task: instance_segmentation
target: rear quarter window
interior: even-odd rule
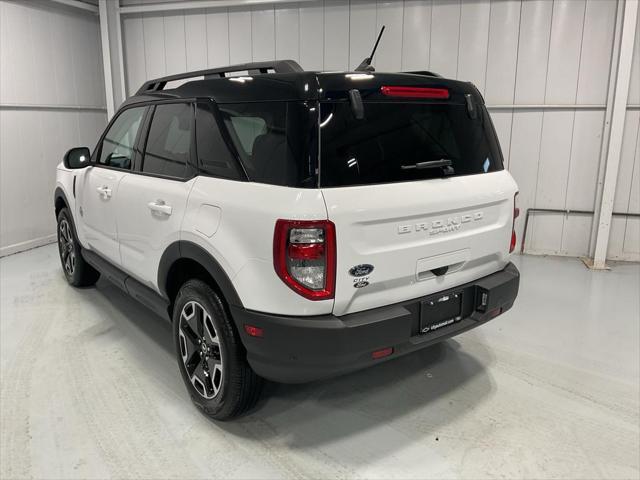
[[[217,104],[223,124],[236,150],[250,181],[282,186],[308,188],[317,187],[317,137],[318,119],[317,104],[308,104],[304,102],[288,101],[270,101],[227,104]]]

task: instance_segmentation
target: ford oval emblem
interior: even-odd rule
[[[369,285],[369,282],[364,280],[361,280],[354,283],[354,288],[361,288],[365,287]]]
[[[369,264],[361,264],[353,267],[349,270],[349,274],[354,277],[361,277],[369,275],[374,269],[374,266]]]

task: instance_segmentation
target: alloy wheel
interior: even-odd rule
[[[62,219],[59,224],[59,249],[64,269],[69,276],[73,275],[75,269],[76,259],[75,247],[70,226],[66,219]]]
[[[191,301],[185,304],[181,312],[179,323],[179,343],[181,356],[188,376],[192,384],[201,396],[207,399],[214,398],[220,391],[223,379],[223,360],[219,337],[212,320],[211,316],[201,304],[195,301]]]

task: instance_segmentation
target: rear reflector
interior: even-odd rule
[[[517,243],[517,239],[515,229],[515,222],[517,217],[519,216],[520,212],[519,208],[517,206],[517,197],[519,192],[516,192],[514,196],[513,206],[512,227],[512,233],[510,241],[509,253],[512,253],[515,249]]]
[[[245,332],[249,335],[253,337],[262,338],[264,333],[264,332],[262,328],[247,324],[245,324],[244,327]]]
[[[378,359],[386,357],[392,354],[394,350],[393,349],[392,347],[388,347],[383,349],[372,352],[372,359]]]
[[[449,93],[448,89],[441,88],[419,87],[386,86],[382,86],[380,90],[383,95],[387,96],[409,98],[421,98],[444,99],[449,99]]]

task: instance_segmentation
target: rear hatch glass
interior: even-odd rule
[[[402,182],[454,176],[488,173],[503,169],[502,157],[491,121],[485,109],[478,108],[476,118],[472,118],[465,104],[425,102],[364,102],[364,119],[356,120],[349,102],[321,102],[320,137],[320,183],[322,187],[337,187]],[[450,162],[450,166],[435,166],[434,162],[442,160]]]

